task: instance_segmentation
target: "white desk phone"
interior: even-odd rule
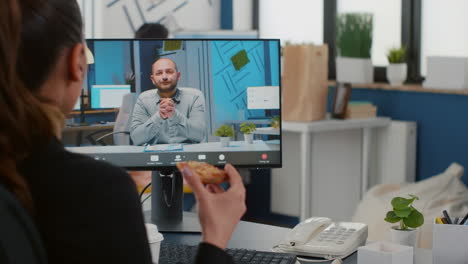
[[[360,246],[365,244],[368,234],[368,229],[367,225],[362,223],[340,222],[333,223],[329,218],[321,217],[312,217],[298,224],[286,237],[283,241],[272,250],[281,252],[292,253],[301,256],[307,256],[323,258],[327,261],[344,258],[352,254]]]

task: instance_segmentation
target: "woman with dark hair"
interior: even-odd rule
[[[0,183],[9,189],[30,212],[43,239],[47,252],[49,263],[152,263],[140,204],[134,184],[126,172],[121,169],[85,156],[68,152],[59,141],[65,115],[71,111],[80,93],[87,69],[80,11],[75,0],[1,0],[0,5],[0,102],[2,108],[0,114]],[[226,170],[234,187],[225,192],[213,185],[205,189],[191,171],[186,168],[183,173],[199,198],[200,214],[204,242],[199,249],[197,263],[228,263],[232,260],[223,250],[241,216],[245,211],[245,190],[236,169],[228,165]],[[229,205],[230,210],[219,213]]]

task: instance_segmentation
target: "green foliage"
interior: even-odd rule
[[[406,47],[402,46],[404,47],[397,48],[393,48],[388,51],[387,56],[388,60],[390,64],[400,63],[404,63],[406,60]]]
[[[240,131],[244,134],[250,134],[256,130],[256,128],[255,124],[251,123],[242,123],[240,126]]]
[[[371,58],[372,35],[373,25],[373,15],[369,13],[344,13],[337,16],[336,23],[336,34],[337,52],[338,56],[356,58]]]
[[[231,126],[227,125],[222,125],[216,130],[214,135],[220,137],[233,137],[234,135],[234,130]]]
[[[424,218],[422,214],[416,209],[411,205],[415,200],[419,200],[418,197],[410,194],[410,199],[405,198],[401,197],[397,197],[393,198],[391,202],[394,211],[388,211],[384,220],[390,223],[395,223],[400,222],[399,230],[408,230],[408,228],[416,228],[422,226],[424,222]]]
[[[271,127],[275,128],[279,128],[280,126],[281,121],[280,116],[274,116],[271,120]]]
[[[129,85],[133,85],[135,80],[135,76],[133,72],[131,71],[125,73],[125,83]]]

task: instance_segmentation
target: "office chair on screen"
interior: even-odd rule
[[[43,245],[38,232],[32,220],[26,211],[12,194],[1,185],[0,186],[0,263],[5,264],[46,264],[47,262],[44,246]]]
[[[133,110],[137,98],[135,93],[130,93],[123,96],[122,103],[116,118],[115,124],[112,132],[102,135],[102,131],[97,131],[88,135],[86,139],[94,145],[100,145],[104,146],[109,144],[108,142],[112,140],[113,145],[131,145],[130,132],[130,123]],[[95,139],[96,135],[99,137]]]

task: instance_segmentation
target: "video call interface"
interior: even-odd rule
[[[87,88],[90,110],[116,109],[117,114],[111,112],[108,123],[113,126],[105,141],[105,145],[99,142],[84,142],[76,146],[67,147],[70,151],[82,153],[124,167],[133,168],[174,166],[177,162],[192,160],[205,162],[219,166],[227,163],[248,167],[281,167],[281,129],[279,40],[153,40],[87,40],[87,45],[94,57],[94,63],[88,65]],[[81,108],[78,102],[74,109]]]

